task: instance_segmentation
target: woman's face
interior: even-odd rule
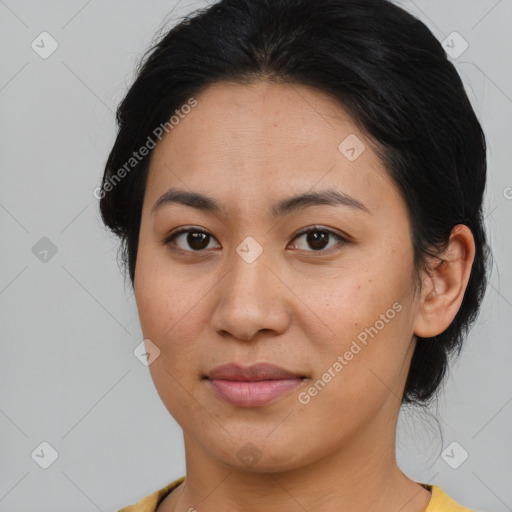
[[[257,471],[294,469],[331,454],[370,442],[390,447],[394,440],[396,419],[414,345],[415,321],[421,313],[414,291],[413,251],[407,207],[363,133],[335,100],[314,89],[300,85],[260,83],[249,85],[217,83],[196,96],[197,105],[185,111],[153,151],[143,207],[135,277],[135,293],[143,334],[150,353],[158,346],[159,354],[150,365],[152,377],[165,406],[184,430],[185,438],[205,455],[228,465]],[[256,363],[272,363],[292,373],[296,377],[263,383],[235,383],[206,378],[214,368],[229,363],[247,367]],[[206,196],[217,204],[218,210],[207,208],[208,202],[165,201],[152,211],[159,198],[169,190]],[[325,200],[288,201],[297,196],[330,193]],[[191,230],[169,241],[169,236],[180,229]],[[300,234],[307,227],[313,232]]]

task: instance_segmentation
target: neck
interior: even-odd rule
[[[376,512],[388,509],[403,512],[424,512],[431,498],[431,493],[402,473],[396,463],[394,437],[382,436],[376,442],[370,443],[364,432],[358,432],[356,436],[345,443],[343,448],[298,468],[279,472],[258,472],[226,466],[210,456],[192,439],[185,437],[187,472],[185,482],[169,495],[159,507],[158,512],[186,511],[213,512],[220,510],[227,512],[295,512],[299,510],[314,510],[318,512],[330,512],[334,510],[350,510],[354,512]],[[394,435],[394,427],[387,430]]]

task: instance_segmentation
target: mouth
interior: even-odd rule
[[[223,401],[238,407],[255,407],[268,405],[301,386],[309,378],[305,375],[287,370],[269,363],[260,363],[245,368],[236,364],[230,364],[219,366],[203,376],[212,392]]]

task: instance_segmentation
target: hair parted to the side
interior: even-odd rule
[[[102,220],[121,240],[122,259],[133,287],[141,216],[150,154],[136,163],[108,192],[105,186],[147,140],[157,127],[165,124],[173,114],[209,85],[222,81],[249,83],[256,80],[269,80],[309,85],[334,96],[375,144],[389,174],[402,193],[410,214],[416,269],[423,268],[429,255],[444,247],[454,226],[463,223],[470,228],[475,239],[476,252],[469,282],[458,314],[446,330],[434,338],[418,338],[402,400],[404,404],[427,404],[436,394],[446,372],[449,356],[460,352],[464,338],[477,316],[487,283],[490,257],[483,221],[483,197],[486,180],[486,144],[484,135],[466,94],[459,75],[435,37],[422,22],[387,0],[222,0],[184,18],[147,51],[137,70],[136,79],[117,109],[118,134],[105,166],[100,204]]]

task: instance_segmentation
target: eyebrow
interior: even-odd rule
[[[346,206],[370,213],[368,208],[360,201],[349,195],[334,189],[328,189],[314,192],[309,192],[291,197],[280,201],[274,204],[271,209],[272,217],[281,217],[293,212],[315,205]],[[196,192],[192,192],[173,188],[170,188],[156,201],[151,210],[150,214],[152,215],[165,204],[178,204],[190,207],[207,212],[222,215],[226,215],[226,210],[216,199]]]

